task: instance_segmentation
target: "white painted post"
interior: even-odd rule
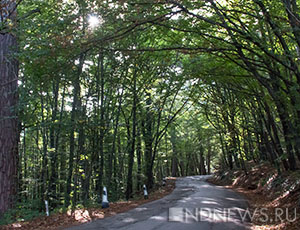
[[[146,185],[144,183],[143,187],[144,193],[144,199],[148,199],[148,194]]]
[[[163,178],[162,185],[165,186],[166,184],[166,178]]]
[[[107,190],[105,186],[103,189],[102,202],[102,208],[108,208],[109,207],[109,203],[107,194]]]
[[[49,201],[45,200],[46,214],[46,216],[49,216],[49,207],[48,202]]]

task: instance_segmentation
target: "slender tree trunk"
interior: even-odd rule
[[[104,59],[102,51],[101,51],[99,55],[99,61],[98,65],[100,68],[100,118],[100,122],[99,141],[99,147],[98,145],[99,153],[99,169],[98,173],[97,190],[98,200],[99,204],[101,202],[101,198],[103,182],[104,164],[104,142],[105,126],[104,117],[105,113],[104,100],[104,83],[105,85],[104,76],[104,66],[103,59]]]
[[[199,150],[200,162],[200,169],[201,175],[206,175],[207,173],[206,174],[205,162],[204,153],[204,149],[202,145],[201,145]]]
[[[208,146],[207,161],[207,174],[210,175],[211,173],[211,155],[212,149],[211,145]]]
[[[118,177],[119,187],[118,191],[124,192],[122,190],[122,189],[124,185],[123,175],[124,167],[124,154],[121,144],[121,138],[119,134],[117,139],[118,143],[118,158],[119,166]],[[117,197],[118,199],[119,197],[119,192]],[[121,196],[122,198],[124,197],[122,196]]]
[[[42,152],[42,159],[41,178],[41,202],[41,207],[43,206],[44,200],[47,200],[48,198],[48,189],[47,185],[48,179],[48,154],[47,149],[48,145],[47,140],[47,130],[45,126],[44,107],[44,101],[43,96],[41,91],[41,109],[42,125],[41,129],[42,135],[42,141],[43,145]]]
[[[53,82],[53,88],[54,104],[52,108],[52,117],[51,119],[52,125],[50,129],[50,146],[51,150],[50,155],[50,163],[51,169],[49,185],[49,194],[52,198],[52,202],[50,203],[51,207],[55,208],[57,204],[57,200],[56,187],[58,176],[57,168],[58,164],[57,159],[57,152],[55,140],[55,132],[57,132],[56,128],[55,130],[55,125],[57,117],[58,105],[58,101],[59,81],[57,80]]]
[[[79,103],[81,108],[80,111],[80,122],[79,131],[78,144],[78,148],[76,154],[75,172],[74,175],[74,188],[73,201],[73,205],[74,207],[77,203],[79,194],[78,196],[78,194],[79,188],[78,190],[78,185],[80,177],[79,169],[80,167],[80,160],[81,156],[84,156],[84,162],[86,159],[85,157],[86,155],[84,147],[85,141],[85,132],[84,128],[85,116],[85,112],[86,112],[84,107],[82,108],[81,102]]]
[[[72,182],[74,163],[75,142],[75,135],[74,133],[77,127],[78,114],[80,95],[80,74],[81,76],[84,60],[84,55],[81,55],[80,58],[77,75],[74,81],[73,99],[71,115],[71,121],[70,140],[69,159],[69,163],[67,180],[65,196],[65,205],[67,208],[70,204],[70,197],[72,189],[72,185],[71,187]]]
[[[132,119],[132,127],[131,144],[129,153],[128,164],[128,174],[127,181],[126,198],[127,200],[132,197],[133,189],[132,175],[134,160],[135,145],[136,135],[136,119],[137,101],[136,82],[136,70],[134,70],[133,77],[133,96]]]
[[[176,130],[174,125],[171,126],[170,136],[170,140],[172,147],[172,158],[171,163],[172,161],[171,169],[172,177],[177,177],[178,175],[178,162],[177,155],[176,138]]]
[[[23,151],[19,151],[18,162],[17,160],[18,174],[18,180],[17,178],[18,184],[18,191],[22,191],[22,190],[24,187],[24,183],[23,168],[24,157],[26,152],[25,153],[24,148],[22,145]],[[25,193],[24,195],[20,194],[18,194],[17,198],[18,202],[25,198]],[[24,133],[23,142],[24,147],[25,145],[24,141],[25,139],[25,127],[24,130],[23,135]]]
[[[237,145],[238,149],[240,162],[243,170],[244,170],[245,174],[247,175],[248,173],[244,158],[242,154],[241,145],[240,138],[239,140],[239,136],[240,135],[236,134]]]
[[[268,131],[272,139],[272,140],[275,150],[277,153],[279,157],[283,158],[284,153],[281,144],[280,139],[279,139],[277,127],[273,117],[270,111],[270,109],[267,103],[264,103],[264,107],[267,115],[267,120],[269,124],[268,129]],[[290,168],[286,159],[281,159],[281,161],[286,171],[287,170]],[[273,137],[272,135],[271,128],[273,131]]]
[[[146,168],[145,168],[147,180],[147,188],[150,189],[153,187],[153,183],[154,183],[153,179],[152,164],[151,166],[152,160],[152,145],[153,141],[152,132],[152,114],[150,108],[152,104],[151,95],[149,94],[147,95],[146,104],[147,104],[146,113],[145,119],[143,123],[144,125],[143,129],[143,133],[145,145],[145,160]]]
[[[228,157],[228,152],[227,154],[226,149],[224,145],[227,143],[224,143],[223,136],[222,132],[220,130],[219,134],[219,138],[221,146],[222,153],[224,161],[225,166],[228,166],[231,170],[233,167],[233,166],[232,159],[231,161]]]
[[[141,139],[140,126],[138,126],[137,129],[137,151],[136,149],[137,157],[137,191],[140,191],[142,187],[142,169],[142,164],[141,160],[142,150]]]
[[[297,169],[297,166],[295,157],[292,144],[292,140],[294,139],[295,135],[296,134],[292,132],[292,124],[291,124],[289,115],[287,107],[281,97],[282,97],[281,92],[280,93],[278,82],[274,82],[273,85],[274,91],[275,89],[275,94],[273,93],[275,96],[274,101],[276,105],[278,113],[282,126],[284,137],[287,155],[288,155],[288,159],[290,170],[294,171],[295,170]]]
[[[24,161],[24,165],[23,170],[24,168],[23,178],[26,179],[28,175],[27,168],[27,164],[28,158],[26,152],[26,129],[24,126],[24,130],[23,145],[23,151]],[[27,189],[27,184],[24,180],[22,189],[26,191]],[[26,199],[27,201],[28,195],[29,194],[24,194],[25,201]]]
[[[65,169],[66,167],[66,160],[65,151],[62,150],[60,155],[59,156],[60,157],[59,162],[60,167],[58,168],[60,169],[59,174],[60,183],[59,184],[59,188],[60,196],[64,194],[65,185],[66,175]],[[58,151],[60,142],[60,135],[62,123],[64,107],[64,103],[66,86],[64,86],[61,102],[61,105],[59,119],[59,123],[58,128],[56,133],[55,142],[55,150],[57,157],[58,155]]]
[[[121,95],[119,95],[118,103],[118,107],[117,111],[116,118],[114,126],[113,135],[112,147],[109,161],[108,176],[108,189],[111,190],[111,178],[113,173],[112,169],[113,165],[113,161],[114,159],[114,164],[116,164],[116,144],[118,131],[120,115],[121,113],[122,104],[123,94],[124,90],[123,89]],[[116,182],[116,170],[114,170],[114,177],[113,181]]]

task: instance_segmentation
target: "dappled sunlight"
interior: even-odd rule
[[[148,209],[145,207],[141,208],[137,208],[134,210],[140,211],[144,211]]]
[[[238,202],[239,201],[243,201],[243,199],[230,198],[229,199],[228,197],[224,199],[231,201],[237,201]]]
[[[203,184],[198,187],[203,188],[210,188],[212,186],[208,184]]]
[[[201,201],[202,204],[217,205],[218,205],[218,203],[214,201]]]
[[[127,223],[131,223],[136,221],[138,220],[133,218],[127,217],[129,218],[125,218],[121,221]]]
[[[191,197],[187,197],[185,198],[181,201],[188,202],[186,201],[191,201],[193,199]]]
[[[12,223],[12,228],[21,228],[23,226],[19,223],[14,223],[13,225]]]
[[[81,223],[83,223],[87,222],[91,220],[91,218],[89,214],[88,210],[75,210],[73,215],[74,215],[75,220]]]
[[[156,220],[165,221],[168,219],[166,217],[158,216],[157,216],[150,217],[150,220]]]
[[[103,219],[104,217],[104,213],[102,212],[97,211],[93,211],[92,214],[95,218]]]

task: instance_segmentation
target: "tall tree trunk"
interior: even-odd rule
[[[117,194],[117,198],[121,197],[118,195],[121,193],[123,193],[123,188],[124,182],[123,178],[124,164],[124,156],[125,154],[122,148],[121,142],[121,138],[119,134],[117,138],[118,146],[118,159],[119,167],[118,176],[118,180],[119,184],[118,191],[120,191],[121,192]],[[121,196],[122,198],[124,197],[122,196]]]
[[[26,152],[26,129],[24,126],[23,146],[23,150],[24,164],[24,169],[23,178],[26,179],[28,175],[27,168],[27,164],[28,158]],[[26,191],[27,189],[27,184],[24,179],[23,185],[22,188],[22,189]],[[26,199],[27,201],[28,195],[29,194],[24,194],[25,201]]]
[[[133,77],[133,96],[132,119],[132,128],[131,143],[128,159],[128,174],[127,181],[126,198],[127,200],[132,197],[133,189],[132,175],[134,160],[135,145],[136,135],[136,117],[137,101],[136,82],[136,70],[134,70]]]
[[[142,174],[142,161],[141,163],[142,150],[141,139],[140,126],[138,126],[137,131],[137,151],[136,149],[137,157],[137,187],[137,191],[140,191],[142,187]]]
[[[17,171],[18,143],[18,138],[19,134],[18,127],[17,108],[18,98],[17,94],[18,68],[18,61],[12,56],[17,46],[17,42],[16,37],[9,33],[4,34],[0,34],[0,215],[13,205],[15,198],[17,186]]]
[[[79,65],[77,70],[77,74],[74,80],[73,101],[72,105],[71,118],[70,142],[69,157],[69,164],[67,180],[65,196],[65,205],[67,208],[70,204],[70,196],[72,189],[72,185],[71,187],[72,182],[74,163],[75,140],[75,135],[74,133],[76,129],[78,117],[78,113],[80,97],[80,75],[81,75],[84,61],[84,57],[83,53],[80,57]]]
[[[42,158],[41,177],[41,181],[40,179],[41,185],[41,198],[40,202],[41,202],[40,206],[43,207],[44,200],[47,200],[48,198],[48,189],[47,185],[48,179],[48,154],[47,149],[48,145],[47,136],[47,130],[45,126],[44,107],[44,102],[42,92],[41,93],[41,109],[42,125],[41,129],[42,137],[43,148],[42,149]]]
[[[104,83],[105,85],[104,76],[104,65],[103,61],[104,57],[103,56],[103,52],[101,51],[99,55],[98,65],[100,68],[100,117],[100,121],[99,142],[99,147],[98,145],[99,153],[99,164],[98,169],[99,169],[98,173],[97,188],[98,202],[100,203],[101,202],[101,198],[103,182],[104,164],[104,141],[105,127],[104,117],[105,113],[104,100]]]
[[[241,145],[240,138],[239,140],[239,136],[240,135],[236,134],[237,145],[240,158],[239,157],[242,168],[247,176],[247,174],[248,174],[244,158],[242,154]]]
[[[289,169],[289,166],[287,160],[283,158],[284,153],[282,148],[280,140],[278,134],[278,132],[276,124],[272,115],[269,107],[267,103],[264,103],[265,113],[266,111],[267,118],[266,122],[268,123],[267,128],[272,140],[275,150],[277,153],[277,154],[281,159],[281,161],[286,171],[287,170]],[[271,128],[273,131],[273,137],[272,135]],[[279,158],[277,161],[279,162]]]
[[[66,160],[65,151],[61,150],[62,154],[59,154],[60,158],[59,166],[60,165],[59,170],[60,168],[59,177],[60,180],[59,187],[60,196],[65,193],[64,192],[65,186],[66,174],[65,170],[66,166]],[[60,112],[58,129],[57,129],[55,141],[55,150],[57,156],[60,142],[60,138],[61,126],[63,117],[64,105],[65,94],[66,86],[64,85],[63,93],[62,95]],[[61,198],[60,200],[62,200]]]
[[[295,133],[292,132],[295,130],[293,130],[287,106],[286,106],[285,102],[282,97],[283,97],[282,93],[280,91],[280,87],[277,82],[273,82],[272,86],[276,93],[272,92],[277,109],[278,113],[282,126],[284,137],[287,155],[288,155],[288,159],[290,170],[294,171],[297,169],[297,165],[293,149],[292,143],[295,136]]]
[[[204,153],[204,149],[202,145],[201,145],[199,150],[200,160],[200,169],[201,175],[206,175],[207,173],[206,174],[205,162]]]
[[[145,145],[145,162],[146,166],[145,171],[147,179],[147,188],[150,189],[153,187],[153,183],[154,183],[153,179],[152,164],[151,166],[152,160],[152,145],[153,141],[152,132],[152,117],[151,108],[150,108],[152,104],[151,96],[148,92],[146,102],[147,107],[146,110],[146,115],[143,124],[143,133]]]
[[[209,144],[208,148],[207,159],[207,174],[210,175],[211,173],[211,156],[212,148],[210,144]]]
[[[172,177],[177,177],[178,175],[178,159],[177,155],[176,138],[177,140],[176,134],[176,130],[174,124],[171,126],[170,135],[170,141],[172,146],[172,150],[171,169],[171,173]]]
[[[78,184],[80,177],[79,172],[80,164],[80,160],[81,156],[84,156],[84,160],[86,160],[86,155],[84,147],[85,139],[85,132],[84,127],[85,117],[85,113],[86,111],[84,106],[83,108],[80,101],[80,108],[81,106],[80,113],[80,124],[79,128],[78,147],[76,153],[75,171],[74,176],[74,191],[73,198],[72,203],[73,201],[73,206],[76,206],[78,199]]]
[[[55,134],[57,131],[55,128],[56,118],[57,120],[58,104],[58,100],[59,82],[57,78],[53,83],[53,88],[54,104],[52,107],[52,115],[51,120],[52,124],[50,130],[50,146],[51,150],[50,155],[50,164],[51,168],[49,182],[49,194],[52,200],[51,204],[50,202],[51,207],[55,208],[57,204],[56,185],[58,177],[57,166],[57,152],[55,140]]]
[[[116,146],[117,137],[119,124],[120,114],[121,114],[122,102],[124,90],[123,89],[121,93],[119,96],[118,102],[118,106],[115,123],[114,125],[113,136],[112,147],[110,155],[108,173],[108,183],[107,185],[109,190],[112,190],[111,185],[112,181],[111,180],[112,174],[114,173],[113,181],[116,183],[116,178],[117,172],[115,169],[113,173],[113,171],[112,168],[116,168]],[[114,162],[114,166],[113,164]]]

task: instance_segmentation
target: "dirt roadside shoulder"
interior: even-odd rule
[[[145,200],[141,194],[137,195],[136,198],[128,201],[121,201],[110,203],[110,207],[105,209],[99,208],[76,209],[72,212],[68,211],[67,213],[58,213],[51,215],[48,217],[39,217],[27,222],[18,222],[8,225],[0,226],[0,230],[8,230],[17,229],[28,230],[61,230],[69,227],[79,225],[91,221],[104,218],[115,215],[119,213],[125,212],[135,208],[143,204],[156,200],[160,199],[169,194],[175,189],[175,178],[168,178],[165,186],[158,187],[157,189],[153,191],[149,194],[149,198]]]
[[[299,230],[300,222],[300,186],[298,176],[288,174],[288,173],[281,175],[277,175],[275,171],[267,165],[260,165],[259,167],[255,167],[245,175],[245,173],[241,171],[230,171],[219,173],[221,172],[216,173],[208,182],[217,185],[233,190],[237,192],[247,199],[252,219],[252,230],[259,230],[265,229],[272,230]]]

